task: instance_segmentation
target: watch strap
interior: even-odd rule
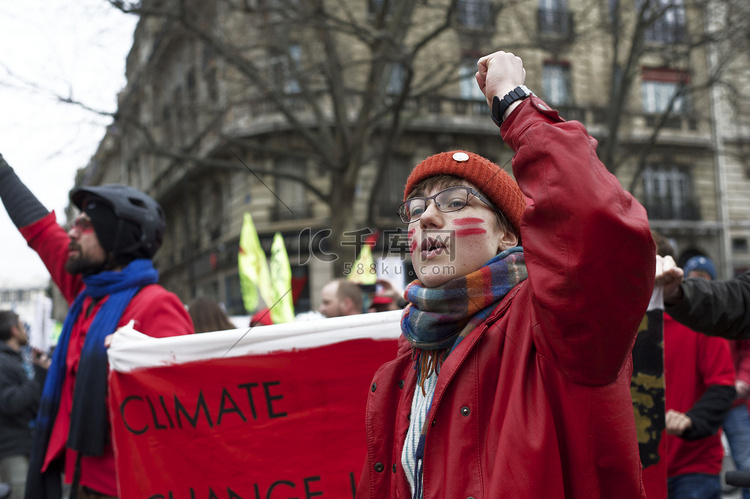
[[[501,126],[503,119],[505,113],[512,103],[529,97],[533,93],[524,85],[520,85],[515,88],[506,94],[502,99],[497,96],[493,97],[491,116],[494,122],[497,126]]]

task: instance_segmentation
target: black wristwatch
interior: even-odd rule
[[[524,85],[519,85],[508,93],[501,99],[497,96],[493,97],[491,116],[493,120],[498,127],[502,124],[504,115],[508,108],[512,103],[529,97],[533,93]]]

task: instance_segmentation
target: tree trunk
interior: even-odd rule
[[[354,206],[356,186],[343,183],[334,187],[331,193],[330,216],[330,223],[331,235],[327,239],[329,248],[328,253],[335,254],[337,258],[333,261],[334,269],[334,278],[346,277],[347,264],[352,264],[356,257],[357,250],[364,238],[362,228],[354,227]]]

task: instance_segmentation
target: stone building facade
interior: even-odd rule
[[[185,300],[207,294],[223,302],[231,314],[243,314],[237,269],[238,242],[244,212],[251,212],[266,252],[276,231],[284,235],[299,293],[297,311],[317,308],[319,288],[335,275],[324,237],[339,213],[321,200],[339,185],[354,185],[342,244],[357,246],[368,231],[382,231],[374,255],[400,258],[397,208],[408,171],[424,157],[444,150],[465,149],[479,153],[510,169],[511,150],[502,142],[473,79],[477,57],[498,49],[512,51],[524,59],[529,87],[570,119],[582,120],[600,144],[600,155],[611,145],[612,171],[647,209],[653,226],[673,241],[679,258],[702,252],[716,259],[725,277],[750,266],[750,170],[743,160],[750,127],[737,121],[744,115],[719,89],[700,86],[712,76],[713,59],[727,49],[691,43],[707,30],[705,11],[676,0],[651,1],[671,7],[644,27],[644,38],[634,39],[641,0],[622,1],[546,0],[501,4],[493,0],[458,0],[439,2],[389,2],[385,0],[351,0],[344,12],[335,11],[340,23],[350,22],[330,38],[290,23],[289,14],[305,0],[253,0],[237,11],[235,1],[188,2],[190,26],[165,16],[170,1],[141,2],[144,9],[127,62],[127,87],[120,93],[118,114],[88,166],[79,173],[77,184],[126,183],[148,192],[164,206],[169,222],[164,244],[155,259],[163,284]],[[350,121],[353,131],[365,107],[400,101],[399,135],[389,136],[392,108],[383,107],[382,124],[369,129],[355,182],[324,167],[303,131]],[[336,68],[307,77],[301,71],[325,64],[330,45],[351,65],[369,61],[342,79],[347,100],[337,106],[332,82],[324,81]],[[398,59],[416,38],[439,26],[451,8],[450,22],[412,59]],[[395,40],[387,58],[376,60],[370,50],[377,35]],[[747,81],[748,59],[734,60],[734,79]],[[376,102],[361,101],[372,81],[382,84]],[[408,265],[378,269],[397,273],[397,283],[408,279]],[[387,24],[409,7],[411,24]],[[625,40],[616,48],[613,29],[621,29]],[[308,2],[328,9],[341,2]],[[636,53],[636,64],[626,65],[628,51]],[[631,82],[619,95],[614,83]],[[430,78],[445,80],[430,89]],[[379,69],[380,79],[367,78]],[[364,29],[382,22],[377,31]],[[413,91],[402,91],[410,81]]]

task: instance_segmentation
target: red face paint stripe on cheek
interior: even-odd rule
[[[485,234],[486,230],[482,228],[467,228],[469,229],[465,229],[457,230],[455,233],[456,237],[463,237],[476,235]]]
[[[408,231],[409,247],[410,253],[414,253],[414,250],[415,252],[417,246],[417,242],[412,239],[415,231],[415,229],[411,229]]]
[[[467,225],[484,223],[484,219],[480,218],[470,217],[466,217],[468,218],[459,218],[453,221],[454,226],[455,225]]]

